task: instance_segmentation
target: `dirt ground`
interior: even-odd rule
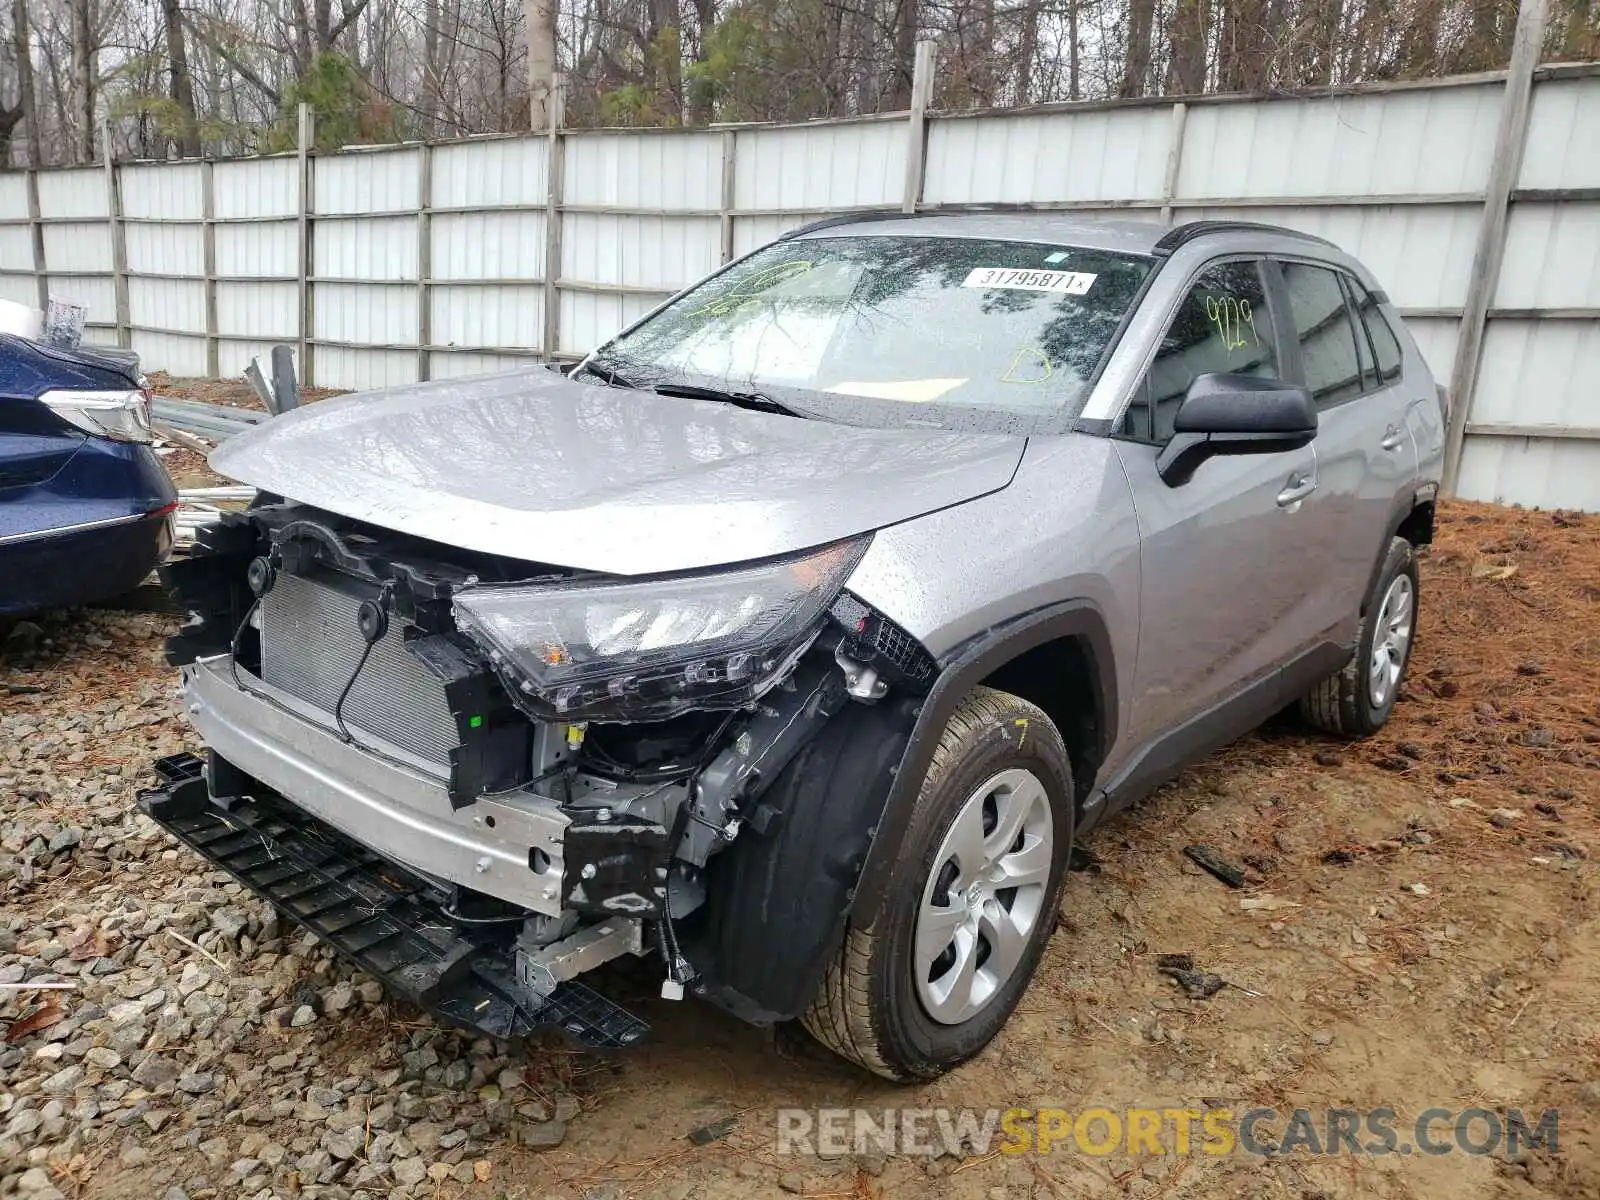
[[[1071,876],[1050,951],[1020,1010],[975,1062],[930,1085],[895,1089],[833,1060],[798,1034],[744,1028],[703,1005],[656,1000],[650,971],[613,972],[606,984],[654,1026],[648,1045],[615,1059],[541,1042],[514,1059],[532,1098],[574,1097],[579,1108],[558,1147],[536,1152],[501,1133],[475,1134],[412,1194],[445,1197],[825,1197],[934,1196],[965,1200],[1085,1196],[1424,1200],[1600,1196],[1600,930],[1594,859],[1600,791],[1600,517],[1455,504],[1442,512],[1437,542],[1423,560],[1422,624],[1407,686],[1385,732],[1360,745],[1309,735],[1284,718],[1212,757],[1088,838],[1086,867]],[[1394,1108],[1400,1130],[1426,1108],[1559,1109],[1559,1150],[1504,1156],[1191,1156],[1050,1154],[821,1159],[775,1152],[775,1110],[832,1107],[1084,1107]],[[102,750],[66,735],[19,760],[32,788],[0,789],[0,821],[20,822],[53,770],[80,776],[93,763],[127,766],[99,796],[132,798],[140,755],[194,744],[175,715],[159,651],[166,618],[97,616],[54,621],[31,658],[0,662],[0,682],[46,689],[0,702],[41,727],[86,705],[130,695],[150,719],[122,717]],[[135,1123],[142,1159],[118,1132],[47,1160],[54,1187],[82,1197],[160,1196],[170,1182],[189,1181],[187,1195],[246,1195],[184,1131],[198,1120],[234,1154],[246,1125],[200,1104],[154,1134]],[[245,1073],[249,1060],[290,1052],[330,1078],[384,1076],[432,1025],[416,1012],[380,1005],[297,1028],[251,1027],[213,1070]],[[26,960],[33,926],[66,923],[84,890],[117,885],[115,870],[92,876],[56,861],[24,889],[0,872],[0,896],[22,942],[3,964]],[[1189,1000],[1157,968],[1158,955],[1183,951],[1230,984],[1208,1000]],[[191,886],[196,862],[179,852],[145,858],[136,886]],[[1236,891],[1191,864],[1181,849],[1203,841],[1250,870]],[[698,1147],[685,1137],[693,1128],[733,1116],[729,1136]],[[262,1130],[294,1151],[305,1134],[287,1114]],[[0,1083],[37,1098],[32,1066],[0,1072]],[[292,1156],[262,1195],[293,1195]],[[383,1184],[352,1192],[350,1181],[303,1194],[383,1196]],[[200,937],[235,972],[234,947]],[[23,1010],[0,993],[0,1025]],[[332,968],[309,957],[303,968],[324,982]],[[17,1039],[31,1054],[50,1031]]]
[[[241,377],[217,379],[192,377],[175,377],[159,371],[148,375],[152,391],[159,395],[180,399],[259,411],[263,408],[249,383]],[[311,403],[344,393],[341,389],[311,387],[302,389],[301,402]]]
[[[160,396],[259,411],[263,408],[250,385],[242,378],[218,379],[174,377],[162,372],[153,372],[148,377],[152,393]],[[232,482],[210,470],[204,457],[192,449],[174,445],[161,450],[163,461],[179,488],[213,487]],[[342,393],[338,389],[309,388],[302,391],[302,402],[311,403]]]

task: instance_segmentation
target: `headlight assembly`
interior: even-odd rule
[[[566,720],[660,720],[693,707],[739,707],[759,697],[807,645],[867,546],[867,537],[760,564],[691,575],[614,583],[492,586],[465,589],[454,597],[457,626],[482,647],[523,701],[545,716]]]

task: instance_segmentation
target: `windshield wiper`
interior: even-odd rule
[[[733,391],[682,383],[657,383],[650,390],[662,395],[727,403],[743,409],[804,418],[805,414],[762,393]]]
[[[639,390],[639,385],[624,377],[612,369],[586,361],[579,366],[568,378],[574,378],[584,373],[592,374],[607,384],[611,386],[632,390]]]

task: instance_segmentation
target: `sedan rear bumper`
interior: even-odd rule
[[[0,537],[0,615],[17,615],[49,608],[85,604],[123,594],[138,586],[171,550],[173,539],[170,511],[162,507],[154,512],[111,518],[35,533]]]

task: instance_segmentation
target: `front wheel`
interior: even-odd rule
[[[892,1080],[931,1079],[979,1053],[999,1031],[1027,987],[1052,931],[1073,831],[1074,792],[1070,762],[1057,729],[1039,708],[1011,694],[978,687],[959,705],[946,727],[924,780],[879,911],[852,916],[840,953],[802,1023],[822,1044],[871,1071]]]
[[[1385,724],[1398,696],[1415,637],[1420,589],[1415,549],[1407,539],[1394,537],[1387,548],[1385,560],[1366,604],[1355,653],[1343,669],[1321,682],[1300,701],[1301,716],[1313,727],[1331,733],[1354,737],[1370,736]]]

